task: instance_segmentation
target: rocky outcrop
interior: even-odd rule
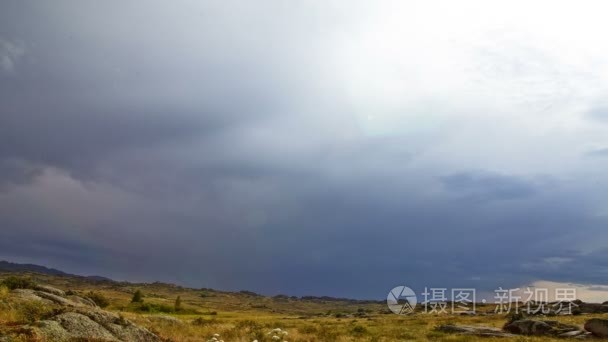
[[[162,341],[159,337],[146,329],[138,326],[127,320],[118,314],[100,309],[96,304],[89,299],[73,295],[67,296],[60,290],[44,286],[36,286],[35,290],[29,289],[20,289],[12,291],[13,296],[19,301],[39,301],[57,308],[55,315],[39,321],[13,329],[16,333],[27,336],[32,339],[47,341],[98,341],[117,342],[121,341],[148,342]]]
[[[507,323],[503,328],[504,330],[514,334],[522,335],[543,336],[557,336],[573,332],[581,332],[578,326],[564,324],[557,321],[544,321],[525,319],[521,320],[518,320]]]
[[[484,337],[515,337],[519,335],[553,337],[564,338],[585,339],[591,337],[592,334],[598,337],[608,337],[608,320],[600,319],[591,319],[584,325],[587,332],[574,325],[564,324],[557,321],[542,321],[536,320],[522,319],[506,323],[503,330],[491,327],[447,324],[439,326],[434,330],[446,333]]]
[[[66,298],[73,302],[74,302],[87,306],[94,307],[98,307],[96,303],[90,299],[88,298],[82,297],[75,295],[69,295],[71,296],[67,296]]]
[[[514,337],[517,335],[510,334],[493,327],[477,326],[459,325],[447,324],[438,326],[435,330],[446,333],[453,333],[457,334],[477,336],[484,337]]]
[[[37,285],[34,287],[34,291],[35,290],[43,292],[48,293],[55,295],[64,297],[66,295],[64,291],[47,285]]]

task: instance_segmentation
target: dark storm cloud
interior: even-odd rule
[[[361,71],[357,62],[372,48],[336,61],[335,50],[350,42],[348,37],[364,34],[365,16],[349,18],[340,6],[289,5],[271,1],[255,5],[244,2],[151,2],[142,7],[138,2],[4,1],[0,8],[0,228],[0,257],[43,263],[72,272],[95,273],[120,279],[174,281],[193,286],[277,293],[381,298],[394,285],[484,288],[515,286],[543,277],[556,280],[601,281],[595,273],[548,267],[567,257],[574,266],[598,262],[603,252],[582,253],[590,233],[597,243],[605,241],[603,209],[582,183],[540,181],[512,151],[527,151],[531,147],[512,139],[522,133],[488,118],[462,116],[463,124],[449,126],[440,114],[428,113],[428,119],[409,115],[420,110],[409,104],[400,107],[402,92],[387,104],[365,103],[391,89],[361,97],[342,64],[354,63],[353,71]],[[371,135],[365,132],[401,132],[383,128],[381,109],[388,108],[388,123],[409,123],[402,134]],[[423,114],[430,108],[449,108],[444,99],[422,94]],[[475,155],[487,145],[492,157],[479,163],[459,156]],[[486,137],[488,129],[509,137],[508,143]],[[353,5],[353,11],[367,12],[365,6]],[[375,61],[366,67],[373,71],[382,63]],[[377,75],[362,75],[365,85]],[[404,118],[392,119],[391,114],[404,112]]]

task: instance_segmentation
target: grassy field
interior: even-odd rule
[[[560,339],[526,337],[506,338],[489,338],[444,334],[433,330],[437,325],[448,323],[490,326],[500,328],[507,321],[505,315],[478,315],[474,316],[417,314],[402,316],[389,313],[383,302],[365,302],[342,300],[305,299],[282,297],[265,297],[250,293],[233,293],[216,291],[208,289],[191,289],[165,284],[138,284],[88,281],[83,278],[27,274],[32,280],[83,295],[93,291],[109,300],[105,310],[117,312],[139,325],[147,328],[168,341],[209,341],[215,333],[225,342],[273,341],[270,331],[279,328],[288,333],[282,336],[284,341],[298,342],[313,341],[329,342],[334,341],[464,341],[498,340],[507,341],[564,341]],[[17,306],[3,305],[0,314],[0,329],[16,325],[27,319]],[[582,326],[589,315],[553,317],[552,319]],[[143,303],[131,303],[132,296],[138,289],[144,294]],[[0,302],[6,302],[11,293],[4,287],[0,292]],[[180,296],[181,308],[175,311],[175,299]],[[492,310],[488,307],[479,311]]]

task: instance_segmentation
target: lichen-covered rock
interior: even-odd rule
[[[100,309],[90,299],[72,295],[66,297],[57,292],[26,289],[21,289],[10,292],[18,302],[40,301],[53,307],[56,311],[55,315],[28,325],[13,328],[13,333],[23,337],[45,341],[79,341],[84,340],[114,342],[118,341],[149,342],[161,342],[160,338],[146,329],[134,324],[115,313]]]
[[[91,307],[98,307],[96,303],[90,299],[85,297],[81,297],[76,295],[72,295],[65,297],[69,300],[76,303]]]
[[[15,299],[26,301],[39,301],[43,302],[47,304],[52,304],[53,302],[51,300],[45,299],[37,295],[36,294],[34,290],[28,289],[16,289],[11,291],[11,293]]]
[[[59,323],[71,339],[92,339],[106,341],[119,341],[110,332],[101,325],[85,316],[75,312],[68,312],[54,317],[51,320]]]
[[[159,337],[144,328],[139,327],[126,320],[122,319],[117,315],[101,310],[94,310],[87,312],[81,309],[80,312],[68,312],[60,314],[49,319],[37,322],[29,327],[33,335],[49,341],[63,341],[88,340],[114,342],[120,341],[147,342],[154,342],[161,341]]]
[[[36,285],[34,288],[35,290],[48,293],[55,295],[64,297],[66,295],[64,291],[51,286],[45,285]]]
[[[71,337],[69,333],[63,328],[59,322],[55,321],[48,321],[40,321],[35,323],[34,328],[35,334],[46,339],[50,341],[68,341]]]
[[[34,294],[39,297],[45,299],[52,301],[53,303],[65,306],[77,306],[81,305],[79,304],[61,296],[41,291],[35,291]]]

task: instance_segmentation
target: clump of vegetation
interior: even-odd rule
[[[367,328],[361,325],[357,325],[353,327],[352,330],[351,330],[354,335],[363,335],[368,333],[368,332]]]
[[[272,341],[281,342],[288,342],[285,339],[288,334],[288,332],[279,328],[276,328],[272,330],[266,335],[270,335],[272,340]]]
[[[149,313],[173,313],[175,312],[174,308],[168,305],[151,303],[143,303],[136,309],[137,311]]]
[[[217,324],[217,320],[213,319],[206,320],[200,316],[192,321],[192,324],[198,326],[203,326]]]
[[[20,303],[17,309],[19,319],[27,323],[31,323],[45,318],[53,314],[53,309],[40,301],[27,301]]]
[[[0,285],[0,300],[3,300],[7,298],[9,294],[10,291],[8,287],[4,285]]]
[[[178,295],[175,302],[174,307],[174,309],[176,312],[181,310],[182,309],[181,304],[181,297]]]
[[[131,303],[143,303],[143,294],[139,289],[135,291],[132,298]]]
[[[6,278],[0,283],[1,286],[4,286],[11,290],[18,289],[33,289],[36,285],[34,281],[33,281],[28,277],[14,276],[10,276]]]
[[[103,308],[107,307],[110,303],[110,302],[103,294],[99,292],[89,291],[85,296],[85,297],[90,299],[96,304],[100,307]]]

